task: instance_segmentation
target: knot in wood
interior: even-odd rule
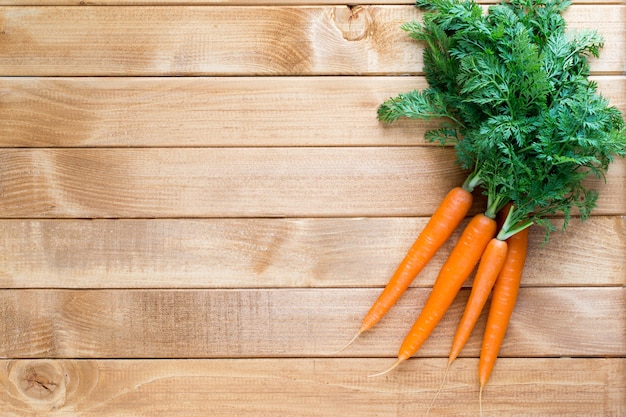
[[[370,8],[365,6],[348,6],[344,7],[336,7],[334,10],[334,21],[335,25],[341,32],[344,39],[348,41],[357,41],[362,40],[373,34],[373,21]]]
[[[66,393],[66,374],[60,364],[54,361],[20,361],[14,364],[9,372],[9,377],[17,391],[25,402],[29,404],[31,408],[42,410],[52,410],[57,409],[65,403]]]

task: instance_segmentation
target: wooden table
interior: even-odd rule
[[[424,143],[423,132],[434,125],[412,121],[384,127],[376,121],[376,107],[389,96],[426,86],[421,73],[421,49],[398,26],[421,15],[409,2],[383,1],[355,6],[328,4],[327,0],[299,2],[136,0],[1,0],[0,12],[0,416],[423,416],[442,378],[451,339],[468,293],[466,288],[418,356],[382,378],[367,378],[392,364],[401,340],[419,310],[450,246],[445,247],[383,322],[339,355],[331,355],[357,331],[360,320],[445,192],[466,175],[455,166],[453,150]],[[558,233],[542,248],[542,231],[534,231],[519,301],[498,364],[483,396],[485,416],[626,416],[626,161],[618,160],[611,168],[595,215],[584,224],[574,218],[566,233]],[[601,57],[592,64],[594,78],[610,101],[626,113],[626,6],[621,0],[576,2],[565,14],[571,28],[598,27],[607,41]],[[484,316],[454,367],[430,415],[478,415],[477,361]]]

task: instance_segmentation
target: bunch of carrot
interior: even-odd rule
[[[524,265],[528,240],[528,227],[506,239],[497,238],[498,223],[491,213],[480,213],[470,220],[440,271],[432,290],[420,314],[400,346],[397,362],[390,368],[377,376],[388,372],[415,354],[430,335],[453,302],[466,280],[478,265],[467,306],[457,330],[449,356],[448,366],[457,358],[467,341],[489,296],[493,292],[490,311],[479,362],[479,376],[481,389],[485,386],[493,368],[515,303]],[[382,292],[365,316],[357,334],[344,348],[354,341],[358,336],[374,327],[399,299],[414,279],[433,257],[467,215],[473,204],[473,194],[467,180],[464,186],[452,189],[442,201],[406,255]],[[505,218],[510,206],[502,210]]]
[[[417,6],[427,9],[422,23],[412,22],[402,27],[415,39],[425,43],[424,66],[430,88],[399,95],[384,102],[378,110],[379,120],[391,122],[401,117],[443,119],[441,128],[428,132],[427,139],[454,144],[462,167],[472,171],[464,184],[451,190],[442,201],[363,320],[357,334],[346,346],[378,323],[467,216],[474,203],[473,193],[480,187],[488,199],[485,211],[472,217],[447,258],[419,315],[400,346],[397,360],[388,372],[414,355],[431,334],[453,302],[466,280],[476,270],[470,295],[451,347],[448,366],[456,359],[465,345],[489,297],[491,302],[480,354],[478,374],[481,393],[491,375],[515,305],[527,253],[529,226],[545,226],[547,240],[549,231],[555,230],[549,219],[558,213],[564,216],[566,225],[574,208],[584,220],[595,206],[598,192],[586,189],[582,181],[590,173],[602,178],[614,155],[626,155],[626,127],[621,113],[597,94],[595,84],[589,80],[588,55],[596,56],[603,43],[597,32],[589,31],[573,36],[566,35],[561,13],[570,4],[565,0],[516,0],[490,7],[487,16],[473,0],[418,0]]]

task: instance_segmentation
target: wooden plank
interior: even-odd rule
[[[297,6],[303,4],[298,0],[272,0],[271,2],[267,0],[0,0],[0,6],[116,6],[169,6],[192,5],[198,6],[203,5],[215,6],[215,5],[238,6],[294,5]],[[365,0],[359,2],[359,5],[406,5],[413,6],[416,2],[408,0]],[[573,0],[572,4],[596,4],[600,5],[613,4],[623,4],[622,0]],[[307,0],[306,5],[337,5],[337,0]],[[477,3],[484,4],[493,4],[498,2],[491,0],[478,0]]]
[[[400,123],[391,127],[384,126],[376,119],[376,110],[385,99],[400,92],[427,86],[423,77],[232,77],[218,78],[185,78],[0,78],[3,108],[0,114],[0,146],[290,146],[381,145],[405,145],[422,144],[425,128],[435,125],[422,122]],[[626,93],[626,78],[615,83],[612,78],[603,87],[618,103]]]
[[[203,358],[302,357],[329,355],[345,343],[358,329],[361,319],[379,293],[377,289],[156,290],[0,290],[0,331],[4,336],[0,342],[0,358]],[[587,356],[626,356],[626,291],[625,287],[545,288],[522,288],[501,355],[506,357]],[[349,357],[387,357],[391,361],[430,290],[421,288],[408,290],[405,296],[378,326],[340,354]],[[423,357],[446,356],[469,291],[464,289],[417,356]],[[477,356],[485,321],[483,316],[463,353],[464,356]]]
[[[127,415],[131,416],[173,415],[250,416],[295,415],[306,417],[335,415],[395,417],[423,415],[431,401],[442,377],[445,365],[443,360],[425,359],[411,361],[385,378],[367,378],[368,374],[388,364],[380,359],[256,359],[252,360],[81,360],[13,360],[0,362],[0,405],[5,417],[23,417],[45,412],[47,416],[97,417]],[[485,415],[523,416],[620,416],[623,409],[626,387],[624,379],[626,359],[501,359],[483,395]],[[460,358],[451,369],[447,382],[432,411],[432,415],[477,416],[479,408],[476,375],[477,360]]]
[[[346,218],[332,219],[306,218],[302,219],[82,220],[1,220],[0,228],[0,288],[255,288],[302,287],[383,287],[426,222],[427,218]],[[531,236],[531,246],[523,281],[524,286],[587,286],[626,285],[626,217],[593,217],[584,223],[573,219],[564,234],[555,233],[547,245],[542,247],[543,231],[534,229]],[[416,287],[430,287],[464,224],[412,284]]]
[[[219,217],[417,216],[430,215],[448,190],[462,183],[466,174],[455,165],[454,149],[420,147],[360,148],[205,148],[3,149],[0,153],[0,181],[3,197],[0,201],[1,217],[75,217],[83,218],[106,217]],[[601,195],[596,214],[626,214],[626,161],[618,158],[609,170],[606,183],[591,179],[587,185],[598,189]]]
[[[418,18],[421,12],[411,6],[305,6],[193,7],[43,7],[0,7],[0,76],[79,76],[102,75],[108,76],[173,75],[335,75],[416,74],[421,71],[421,48],[398,27],[404,22]],[[591,22],[603,22],[599,28],[608,46],[599,60],[593,59],[592,70],[596,73],[622,74],[624,70],[626,5],[576,5],[567,10],[566,17],[572,29],[589,27]]]
[[[0,90],[2,94],[2,111],[0,115],[0,146],[10,147],[161,146],[173,147],[192,146],[342,146],[362,145],[371,146],[424,145],[424,131],[436,127],[437,123],[414,120],[385,125],[377,121],[376,110],[384,100],[399,93],[427,87],[424,77],[242,77],[210,78],[0,78]],[[626,76],[601,76],[592,78],[599,84],[599,91],[626,115]]]
[[[384,206],[383,214],[392,215],[431,212],[445,192],[463,181],[464,175],[455,165],[453,151],[439,148],[312,148],[110,149],[94,149],[6,149],[0,152],[0,176],[3,189],[0,211],[5,217],[195,217],[290,216],[296,213],[300,216],[371,215]],[[421,186],[433,195],[416,192]]]

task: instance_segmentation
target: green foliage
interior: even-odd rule
[[[516,206],[501,237],[506,237],[533,223],[544,226],[548,233],[554,228],[548,219],[555,214],[563,214],[567,222],[575,208],[585,219],[596,205],[597,192],[584,188],[583,181],[590,174],[602,178],[614,156],[626,155],[626,131],[622,114],[597,93],[597,86],[589,78],[589,57],[598,56],[604,41],[596,31],[567,32],[561,13],[571,4],[567,0],[514,0],[489,7],[487,13],[472,0],[418,0],[415,6],[426,9],[421,22],[408,22],[402,26],[411,38],[423,43],[424,72],[430,87],[422,91],[414,91],[391,98],[380,106],[378,116],[381,121],[391,122],[403,117],[424,119],[445,118],[440,128],[427,132],[426,139],[455,145],[460,164],[480,176],[492,212],[511,200]]]

